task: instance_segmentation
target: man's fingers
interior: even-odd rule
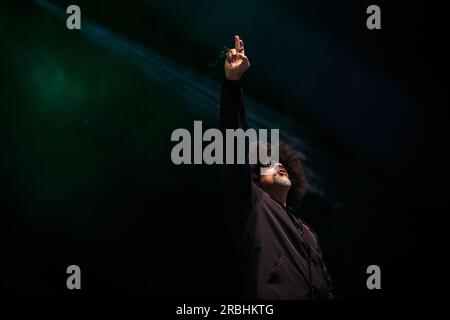
[[[240,48],[240,39],[238,35],[236,35],[235,38],[235,50],[239,52]]]
[[[248,61],[248,59],[246,55],[242,53],[239,53],[238,56],[242,59],[246,61]]]
[[[240,54],[240,58],[242,59],[244,65],[250,66],[250,63],[247,57],[248,56],[243,55],[245,54]]]
[[[248,64],[249,64],[249,62],[247,56],[242,52],[237,52],[237,50],[235,49],[230,49],[227,53],[227,62],[232,63],[233,63],[239,60],[239,59],[243,61]]]
[[[240,49],[237,51],[243,53],[245,52],[244,47],[244,45],[243,40],[240,40]]]
[[[236,61],[238,57],[238,53],[237,53],[236,49],[230,49],[230,53],[232,62],[235,62]]]
[[[234,48],[238,53],[242,53],[246,52],[244,50],[244,44],[243,39],[242,41],[238,35],[236,35],[235,38],[235,48]]]
[[[238,53],[244,53],[244,46],[243,39],[242,41],[238,35],[236,35],[235,38],[235,48]]]
[[[229,49],[227,53],[227,59],[228,61],[233,62],[236,60],[237,56],[237,54],[236,49]]]

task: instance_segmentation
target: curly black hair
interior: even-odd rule
[[[279,144],[279,161],[284,167],[288,173],[291,181],[291,186],[287,196],[287,206],[292,207],[296,212],[301,208],[303,197],[306,191],[307,183],[302,164],[300,158],[290,146],[286,142],[281,140]],[[252,177],[253,181],[257,182],[260,176],[260,165],[251,165]],[[270,156],[271,144],[267,142],[267,155]]]

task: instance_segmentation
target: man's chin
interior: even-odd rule
[[[289,178],[285,176],[282,176],[276,175],[274,179],[274,181],[277,185],[285,187],[289,187],[291,186],[291,182]]]

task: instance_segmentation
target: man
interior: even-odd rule
[[[281,162],[269,168],[261,176],[261,168],[265,165],[224,165],[225,197],[229,222],[232,227],[235,243],[239,250],[242,290],[243,297],[255,299],[332,299],[330,280],[315,233],[294,214],[292,207],[298,207],[305,190],[306,183],[298,156],[286,144],[280,144],[279,157]],[[228,51],[225,61],[225,79],[222,87],[220,111],[220,129],[246,129],[245,111],[242,93],[242,76],[251,65],[245,53],[244,45],[239,36],[235,36],[235,48]]]

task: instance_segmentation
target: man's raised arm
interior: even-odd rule
[[[225,71],[225,79],[222,86],[220,108],[219,125],[225,137],[225,129],[247,129],[245,111],[243,100],[241,77],[245,71],[249,68],[250,64],[245,54],[242,40],[237,36],[235,36],[235,47],[229,50],[226,58],[224,67]],[[227,210],[227,217],[233,239],[238,249],[243,230],[244,221],[250,212],[252,193],[252,184],[250,166],[247,164],[224,164],[222,167],[222,183],[224,199],[223,200]]]

